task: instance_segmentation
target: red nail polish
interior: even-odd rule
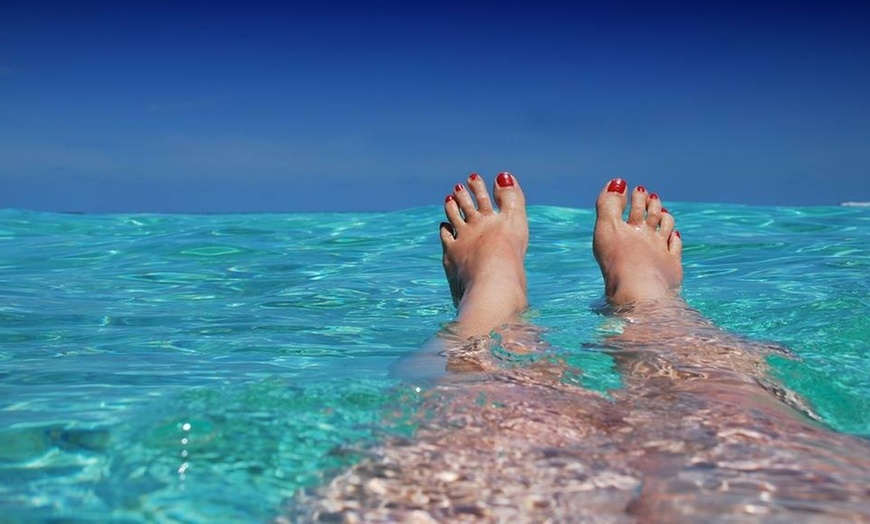
[[[680,232],[675,230],[674,233],[674,234],[676,237],[681,239],[681,235]]]
[[[469,179],[472,180],[476,180],[480,178],[480,176],[476,173],[472,173],[469,175]]]
[[[626,181],[620,178],[614,178],[610,183],[607,189],[608,192],[615,192],[621,194],[625,193],[626,186]]]
[[[456,192],[460,192],[464,189],[462,185],[463,184],[456,184],[454,188],[454,189]]]
[[[657,194],[658,193],[651,193],[649,196],[650,199],[653,200],[657,199],[659,198]]]
[[[661,211],[663,213],[669,213],[669,212],[666,208],[662,208]]]
[[[454,199],[453,195],[447,195],[445,198],[445,203],[449,202],[454,200]]]
[[[646,192],[646,190],[644,186],[640,185],[641,186],[637,186],[637,191],[641,193]]]
[[[514,186],[515,184],[514,180],[512,176],[509,172],[502,172],[497,176],[496,181],[498,186],[503,188],[510,187]]]

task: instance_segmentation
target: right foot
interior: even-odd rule
[[[593,239],[593,251],[605,281],[605,293],[611,304],[620,305],[643,300],[653,300],[674,296],[678,290],[682,280],[681,250],[682,244],[679,232],[674,231],[674,218],[662,208],[661,201],[655,193],[648,193],[643,186],[637,186],[631,196],[631,204],[627,221],[622,218],[628,199],[625,181],[617,178],[610,181],[600,194],[596,204],[596,220]]]
[[[445,201],[445,212],[449,222],[442,223],[440,233],[443,250],[443,264],[454,302],[457,307],[457,330],[461,336],[487,335],[498,326],[514,319],[527,305],[524,258],[528,243],[528,228],[524,195],[515,177],[509,173],[499,174],[494,185],[494,199],[499,211],[495,211],[483,179],[473,172],[467,180],[468,188],[459,183]]]

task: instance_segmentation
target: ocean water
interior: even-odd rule
[[[320,485],[364,457],[368,446],[394,434],[413,436],[413,422],[382,418],[386,407],[415,411],[415,392],[388,374],[390,364],[419,347],[452,318],[453,309],[440,265],[438,206],[384,214],[228,215],[69,215],[0,210],[0,520],[12,522],[66,521],[165,522],[266,521],[301,489]],[[828,425],[841,432],[870,436],[870,208],[774,208],[670,203],[684,240],[685,298],[694,307],[728,331],[789,347],[800,359],[771,358],[772,373],[788,387],[804,396]],[[584,371],[582,386],[604,392],[621,386],[610,356],[587,349],[602,337],[601,279],[591,253],[592,210],[531,207],[531,243],[527,260],[531,305],[528,320],[545,329],[545,340]]]

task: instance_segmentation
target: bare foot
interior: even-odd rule
[[[674,219],[662,206],[661,201],[655,193],[648,193],[643,186],[638,186],[632,193],[628,221],[623,220],[622,215],[627,203],[626,182],[618,178],[610,181],[600,194],[596,204],[597,215],[593,240],[593,251],[605,281],[605,293],[611,304],[620,305],[643,300],[652,300],[675,296],[683,277],[681,261],[682,244],[679,232],[674,230]]]
[[[440,233],[443,250],[443,264],[454,302],[457,307],[457,330],[461,336],[486,335],[500,325],[514,320],[527,305],[526,282],[524,260],[529,238],[524,195],[515,177],[507,172],[498,175],[494,187],[494,199],[499,211],[494,209],[483,179],[474,172],[467,178],[468,188],[460,184],[456,185],[452,194],[445,198],[445,212],[449,222],[442,223]]]

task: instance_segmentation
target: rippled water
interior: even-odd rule
[[[0,513],[12,522],[54,519],[205,522],[267,519],[300,488],[317,485],[360,459],[369,443],[413,428],[399,420],[383,421],[385,406],[413,409],[417,400],[388,376],[389,363],[414,350],[451,318],[453,310],[441,271],[437,230],[441,210],[434,207],[384,214],[179,216],[82,216],[0,211],[0,276],[4,301],[0,305]],[[773,359],[773,372],[791,388],[806,396],[828,424],[841,431],[870,436],[870,381],[866,361],[870,353],[870,210],[857,208],[766,208],[672,204],[686,246],[684,295],[690,303],[727,330],[790,347],[801,360]],[[592,211],[534,206],[530,211],[532,240],[528,260],[532,322],[547,329],[546,339],[585,373],[577,380],[586,387],[605,392],[622,384],[610,356],[591,349],[608,321],[593,310],[601,294],[600,276],[591,254]]]

